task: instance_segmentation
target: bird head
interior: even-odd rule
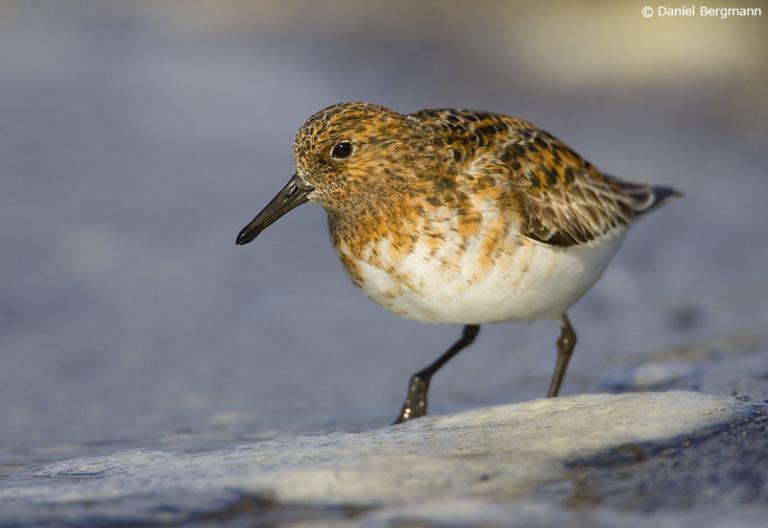
[[[322,110],[310,117],[298,131],[292,148],[296,165],[295,173],[278,193],[239,234],[236,241],[238,245],[247,244],[276,220],[294,208],[309,201],[316,201],[330,214],[344,214],[345,210],[364,208],[370,209],[393,193],[407,192],[418,184],[417,166],[424,166],[423,159],[432,156],[427,135],[416,121],[387,108],[367,103],[341,103]]]

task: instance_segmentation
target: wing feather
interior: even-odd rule
[[[511,181],[517,191],[524,220],[522,235],[555,246],[572,246],[590,243],[605,236],[618,234],[631,223],[634,216],[632,199],[621,190],[616,180],[607,178],[600,173],[590,164],[557,139],[541,131],[535,131],[533,136],[541,141],[532,141],[521,153],[519,147],[511,150],[519,154],[513,158],[518,162],[510,166]],[[512,146],[520,143],[513,141]]]
[[[506,185],[515,199],[515,209],[522,217],[521,235],[540,242],[563,247],[594,243],[604,237],[618,235],[632,222],[635,216],[657,205],[670,196],[679,195],[674,189],[628,183],[602,173],[554,136],[523,120],[506,115],[455,109],[421,110],[408,116],[430,128],[440,146],[445,147],[460,166],[459,173],[475,179],[492,176],[497,185]]]

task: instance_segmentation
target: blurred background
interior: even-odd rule
[[[340,101],[365,100],[408,112],[428,107],[462,107],[507,113],[529,119],[562,139],[604,171],[632,181],[666,183],[682,189],[686,196],[637,223],[603,279],[570,313],[580,339],[563,394],[604,390],[603,381],[627,366],[713,341],[736,347],[765,343],[768,254],[768,75],[766,18],[642,18],[643,2],[388,1],[76,1],[0,0],[0,462],[11,464],[94,451],[168,443],[203,447],[295,431],[367,428],[391,422],[400,406],[410,374],[435,359],[460,333],[459,327],[433,326],[402,320],[370,302],[350,284],[329,243],[323,210],[310,204],[289,214],[248,247],[234,247],[234,236],[292,175],[291,143],[296,130],[314,111]],[[478,341],[435,378],[430,407],[435,413],[543,397],[555,357],[555,323],[486,325]]]

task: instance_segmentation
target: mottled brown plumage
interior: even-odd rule
[[[471,237],[481,219],[468,200],[470,194],[486,196],[522,220],[521,234],[537,241],[559,246],[572,246],[586,243],[628,225],[653,193],[651,186],[626,185],[614,178],[605,176],[558,139],[528,122],[505,115],[454,109],[424,110],[403,116],[384,107],[363,103],[348,103],[327,108],[310,117],[297,135],[293,150],[299,171],[310,184],[317,183],[316,199],[329,211],[332,225],[342,223],[348,219],[378,216],[378,221],[389,223],[388,231],[392,232],[419,210],[404,204],[414,197],[432,207],[450,206],[461,219],[461,228]],[[330,158],[330,150],[335,143],[350,139],[360,152],[354,163],[341,167]],[[396,196],[395,203],[384,197]]]

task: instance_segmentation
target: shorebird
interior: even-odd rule
[[[464,325],[461,338],[430,365],[411,376],[406,398],[395,423],[426,415],[430,379],[441,367],[475,340],[482,323],[552,319],[560,324],[555,367],[546,396],[557,397],[577,339],[566,312],[600,277],[634,220],[679,193],[671,187],[629,183],[602,173],[554,136],[524,120],[495,113],[453,109],[422,110],[406,115],[375,104],[356,102],[333,105],[314,114],[300,127],[293,144],[295,172],[288,182],[237,236],[236,245],[248,244],[286,212],[308,201],[318,202],[326,211],[332,243],[352,280],[369,298],[398,315],[423,322]]]

